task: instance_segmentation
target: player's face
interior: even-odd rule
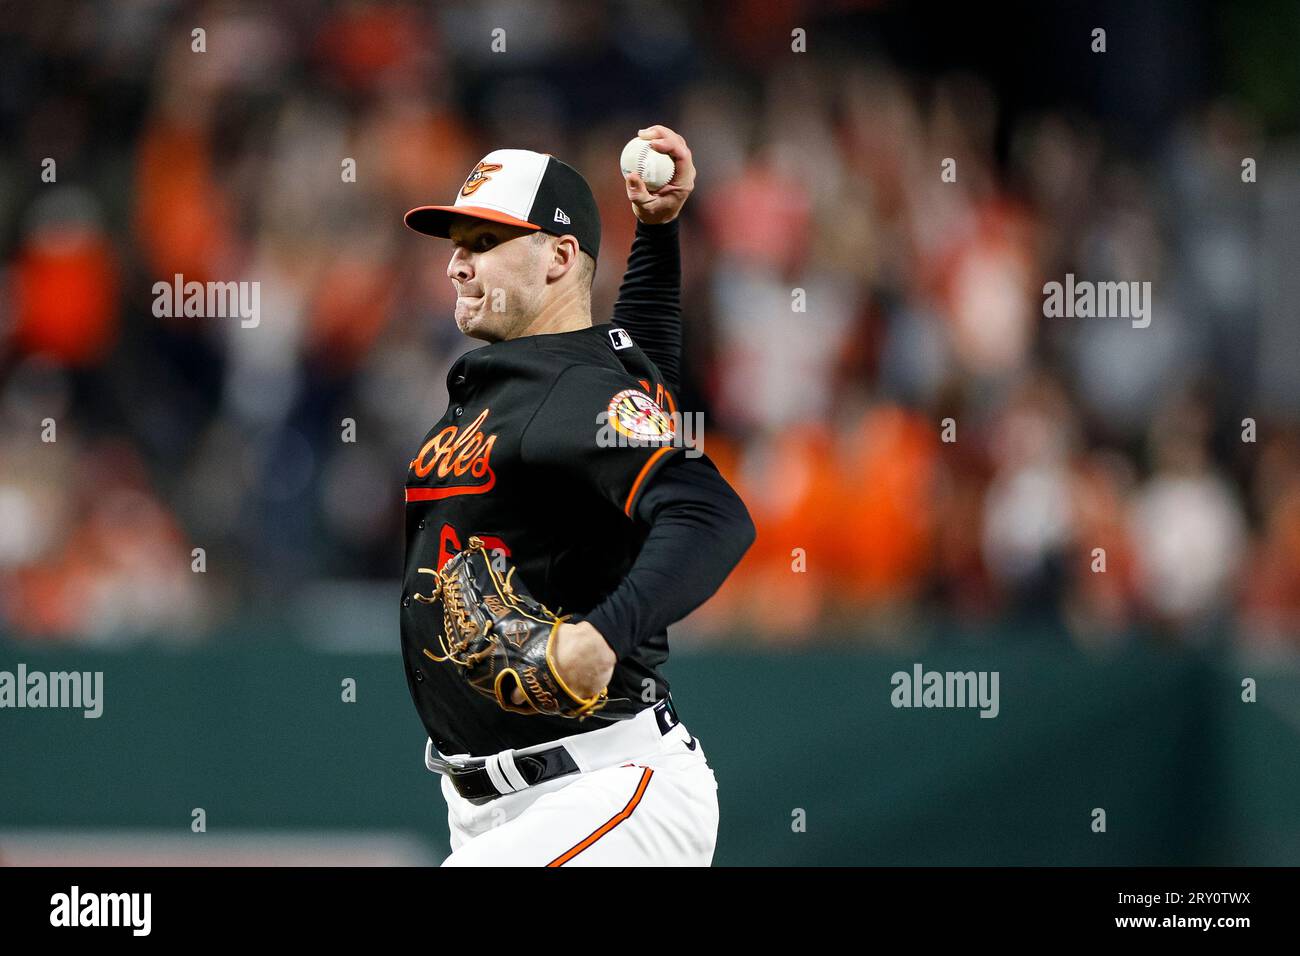
[[[446,272],[456,289],[455,322],[464,334],[490,342],[511,338],[527,326],[538,309],[545,286],[546,268],[539,256],[537,247],[522,238],[533,233],[519,227],[477,220],[464,219],[453,223],[449,230],[454,250]]]

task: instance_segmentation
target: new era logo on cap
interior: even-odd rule
[[[517,149],[497,149],[485,156],[471,171],[452,206],[422,205],[407,212],[404,220],[410,228],[428,235],[447,238],[451,221],[458,216],[497,222],[556,235],[574,235],[581,250],[597,258],[601,233],[598,209],[588,184],[577,171],[549,154]]]

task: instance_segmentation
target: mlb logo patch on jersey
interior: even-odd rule
[[[628,348],[634,344],[629,334],[624,329],[616,328],[609,331],[609,336],[614,350],[620,350]]]

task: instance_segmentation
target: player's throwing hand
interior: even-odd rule
[[[677,217],[694,187],[696,173],[690,149],[681,135],[663,125],[655,125],[639,131],[639,137],[650,142],[651,148],[670,157],[674,162],[676,169],[672,180],[655,192],[651,193],[635,172],[624,175],[627,195],[632,204],[634,213],[641,222],[652,225],[670,222]]]
[[[589,698],[597,696],[609,685],[617,659],[615,654],[598,631],[587,621],[574,624],[562,623],[557,628],[552,648],[554,668],[567,687],[578,697]],[[517,688],[512,692],[512,703],[520,706],[527,701],[522,691]]]

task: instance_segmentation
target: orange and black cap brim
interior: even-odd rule
[[[541,226],[495,209],[467,205],[461,206],[448,206],[426,205],[411,209],[404,216],[405,225],[415,231],[432,237],[449,238],[450,225],[458,217],[482,220],[514,226],[532,231],[539,231]]]

